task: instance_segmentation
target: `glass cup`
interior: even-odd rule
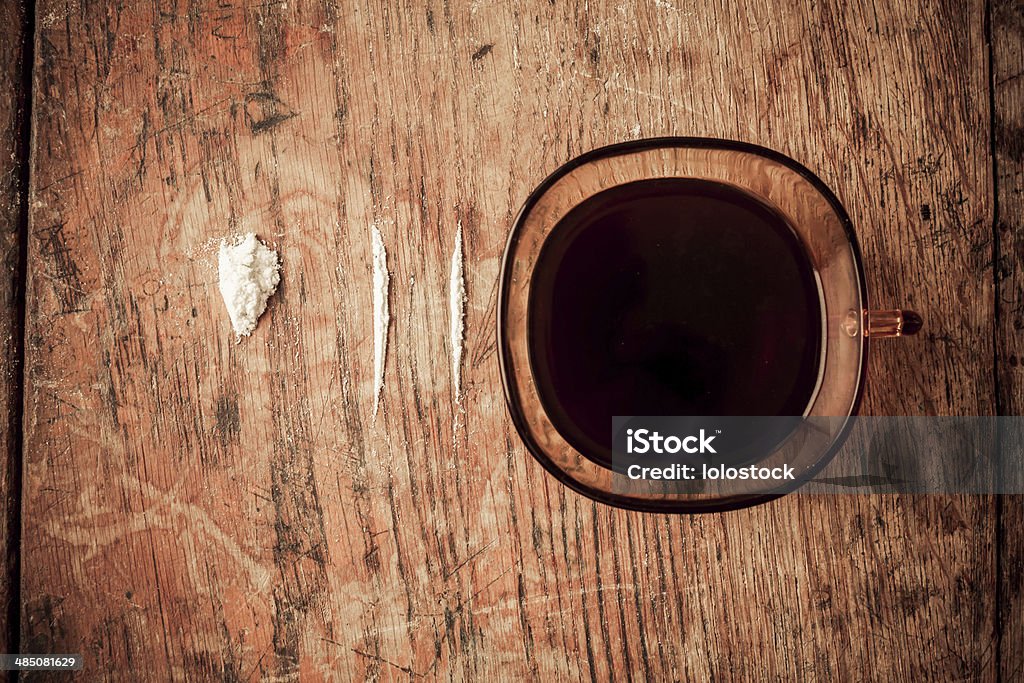
[[[821,470],[842,444],[852,417],[856,414],[864,385],[869,338],[897,337],[917,333],[922,323],[918,314],[902,309],[869,310],[860,254],[849,217],[835,195],[808,169],[780,153],[746,143],[706,138],[657,138],[613,145],[589,152],[557,168],[528,198],[514,224],[505,252],[500,282],[498,326],[499,355],[506,399],[514,424],[532,455],[555,477],[578,492],[605,503],[626,508],[664,512],[720,511],[762,503],[792,490]],[[530,293],[535,267],[544,244],[566,214],[589,197],[621,184],[659,178],[689,178],[729,184],[755,196],[782,214],[801,240],[819,283],[822,307],[821,376],[799,427],[761,461],[766,465],[784,461],[797,467],[798,480],[784,486],[764,480],[725,487],[703,486],[690,490],[627,481],[626,475],[577,450],[562,436],[543,406],[535,381],[529,345]]]

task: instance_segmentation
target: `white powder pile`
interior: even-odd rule
[[[388,329],[390,317],[388,306],[389,274],[387,267],[387,257],[382,235],[376,226],[371,227],[372,255],[373,309],[374,353],[374,397],[373,416],[377,415],[381,393],[383,389]]]
[[[466,291],[465,287],[462,228],[461,221],[458,225],[451,262],[449,289],[450,336],[452,348],[452,375],[456,401],[460,401],[461,381],[461,362],[463,353],[464,339]]]
[[[219,253],[219,287],[229,313],[230,319],[238,340],[251,334],[266,307],[267,300],[276,290],[280,280],[280,266],[277,252],[269,248],[251,232],[221,243]]]

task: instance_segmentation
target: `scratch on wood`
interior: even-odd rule
[[[148,483],[126,477],[120,482],[126,492],[140,496],[142,510],[119,516],[118,524],[99,524],[96,519],[104,519],[100,510],[58,520],[49,520],[42,525],[42,531],[74,547],[83,549],[80,558],[87,563],[113,545],[124,543],[135,534],[156,529],[174,530],[189,529],[212,545],[219,545],[226,554],[237,562],[237,566],[247,572],[251,587],[262,589],[271,584],[271,574],[250,552],[219,526],[200,506],[184,501],[180,491],[181,481],[165,492]],[[91,487],[80,494],[82,500],[90,500],[99,496],[97,487]]]
[[[60,221],[34,230],[33,235],[38,241],[39,253],[51,262],[53,271],[51,280],[54,284],[54,291],[61,304],[60,308],[62,313],[80,312],[82,309],[81,302],[85,293],[81,279],[81,271],[73,255],[74,252],[65,235],[65,222]]]
[[[492,540],[468,556],[449,571],[445,573],[444,578],[447,579],[459,572],[462,568],[466,566],[493,545],[496,541]]]
[[[383,663],[395,668],[412,677],[421,677],[424,676],[408,667],[400,665],[373,653],[369,653],[353,648],[350,650],[355,654],[378,662]]]

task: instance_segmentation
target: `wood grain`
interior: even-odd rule
[[[20,525],[21,437],[21,368],[24,271],[23,256],[23,173],[26,162],[23,140],[28,124],[25,106],[27,94],[23,81],[26,20],[25,9],[21,2],[0,3],[0,416],[4,420],[0,429],[0,566],[0,647],[5,652],[17,651],[16,637],[18,622],[17,554]]]
[[[505,414],[495,350],[495,284],[507,230],[522,200],[547,171],[588,148],[625,139],[668,134],[720,136],[772,146],[811,167],[839,194],[857,225],[875,303],[917,307],[929,326],[919,338],[875,347],[865,410],[875,414],[987,414],[995,412],[988,56],[982,3],[756,0],[691,7],[680,2],[486,3],[163,2],[142,4],[43,0],[38,9],[26,392],[23,650],[84,652],[90,676],[119,677],[145,661],[145,678],[482,678],[500,673],[547,679],[994,679],[996,503],[979,497],[793,497],[755,509],[691,518],[646,515],[601,507],[564,489],[527,456]],[[283,283],[253,337],[236,346],[216,289],[212,239],[253,228],[283,253]],[[373,420],[370,224],[380,227],[390,254],[392,327],[381,415]],[[465,230],[468,309],[463,402],[454,403],[446,332],[448,261],[459,221]]]
[[[992,4],[990,16],[992,55],[991,74],[995,217],[994,279],[997,289],[996,342],[998,395],[1000,414],[1024,416],[1024,253],[1024,4],[1001,0]],[[1024,547],[1024,496],[1004,496],[1000,502],[998,547],[1000,564],[998,629],[1001,679],[1008,681],[1017,680],[1024,676]],[[1004,453],[1021,453],[1024,445],[1015,434],[1004,436]]]

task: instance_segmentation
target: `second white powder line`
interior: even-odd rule
[[[373,302],[374,362],[374,398],[373,415],[376,417],[383,388],[390,316],[388,304],[389,284],[389,277],[386,252],[382,236],[375,224],[371,229],[372,233]]]
[[[465,287],[462,226],[460,221],[458,225],[451,262],[449,293],[450,334],[452,357],[452,377],[456,403],[461,400],[461,365],[464,343],[466,291]]]

